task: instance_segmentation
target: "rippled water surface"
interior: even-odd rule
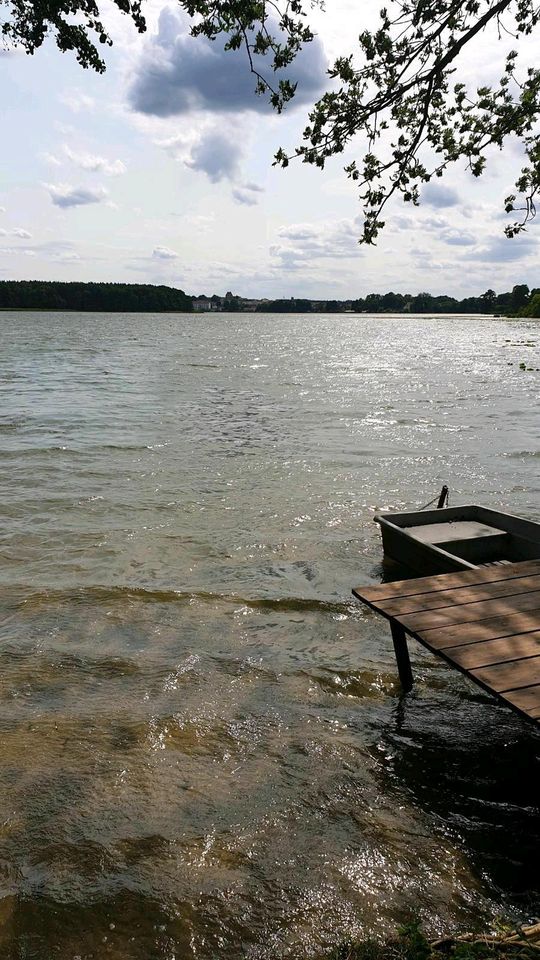
[[[482,502],[539,520],[538,326],[532,321],[331,316],[127,316],[4,313],[0,315],[0,512],[0,954],[1,958],[151,960],[316,958],[343,936],[388,930],[416,908],[431,930],[480,925],[496,913],[538,913],[537,733],[426,651],[414,649],[415,689],[401,697],[386,625],[350,598],[353,584],[382,578],[381,551],[373,510],[423,505],[448,481],[453,502]]]

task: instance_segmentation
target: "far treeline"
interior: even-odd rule
[[[191,312],[193,299],[180,290],[165,286],[156,286],[145,284],[101,283],[29,281],[0,281],[0,309],[17,309],[61,311],[65,310],[107,312]]]
[[[477,297],[470,297],[460,300],[447,295],[435,296],[425,292],[415,295],[390,292],[385,294],[372,293],[363,298],[346,301],[313,301],[305,299],[263,301],[255,308],[260,312],[340,312],[347,311],[373,313],[410,313],[491,314],[505,316],[510,315],[540,317],[540,288],[531,289],[525,284],[514,286],[512,290],[498,295],[491,289]]]
[[[349,312],[366,313],[491,314],[497,316],[518,316],[540,318],[540,288],[531,289],[525,284],[516,285],[510,292],[496,294],[492,289],[479,296],[458,300],[447,295],[433,296],[429,293],[405,294],[391,292],[384,294],[370,294],[363,298],[343,300],[319,300],[300,298],[269,300],[246,299],[228,292],[224,298],[218,295],[193,297],[178,289],[162,285],[112,283],[37,281],[0,281],[0,309],[13,309],[91,312],[246,312],[281,313],[336,313]]]

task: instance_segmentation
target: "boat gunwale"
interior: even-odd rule
[[[540,545],[540,523],[512,514],[475,504],[461,504],[450,507],[427,510],[375,514],[374,519],[381,527],[381,533],[385,529],[392,536],[417,546],[421,544],[426,551],[432,553],[443,561],[458,562],[462,569],[475,569],[479,566],[429,541],[424,541],[407,531],[396,519],[408,526],[424,526],[434,522],[442,523],[460,519],[476,519],[480,521],[496,523],[500,519],[507,521],[501,528],[501,532],[525,537]],[[526,534],[536,534],[531,538]],[[463,518],[463,513],[469,514]]]

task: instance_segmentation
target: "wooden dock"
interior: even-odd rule
[[[353,595],[390,621],[400,680],[405,690],[412,688],[413,679],[407,644],[408,634],[530,721],[540,722],[540,561],[526,561],[519,563],[482,567],[455,573],[354,588]]]

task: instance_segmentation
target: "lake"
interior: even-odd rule
[[[3,958],[148,960],[316,958],[342,937],[386,933],[415,910],[431,932],[481,927],[497,914],[523,918],[538,912],[538,794],[534,779],[540,738],[532,727],[412,642],[415,690],[401,696],[387,624],[352,599],[351,586],[382,578],[380,537],[372,518],[376,508],[419,508],[448,483],[451,502],[480,502],[540,521],[538,321],[341,315],[86,315],[0,312],[0,524],[0,954]]]

